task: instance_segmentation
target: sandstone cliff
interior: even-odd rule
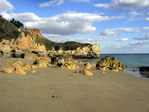
[[[5,52],[9,52],[13,50],[28,50],[33,51],[46,52],[46,49],[44,45],[39,45],[35,42],[35,38],[29,34],[27,33],[26,35],[25,32],[21,32],[19,36],[16,40],[13,39],[9,40],[3,39],[0,43],[0,51]]]
[[[36,37],[43,39],[45,39],[45,38],[40,32],[40,30],[36,29],[26,29],[27,32],[29,32]]]

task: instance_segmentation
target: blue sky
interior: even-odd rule
[[[99,44],[101,47],[101,53],[149,53],[149,0],[0,0],[0,14],[5,18],[9,20],[13,18],[22,21],[27,28],[35,28],[40,29],[43,35],[49,39],[58,42],[72,41],[76,41],[86,43]]]

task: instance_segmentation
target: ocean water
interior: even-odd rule
[[[129,73],[136,77],[143,77],[139,72],[139,68],[137,67],[144,66],[149,66],[149,54],[101,54],[99,59],[89,59],[85,61],[88,61],[95,64],[96,62],[97,64],[97,61],[105,56],[113,56],[117,58],[121,63],[128,66],[124,71],[125,72]],[[134,70],[136,71],[133,71]]]

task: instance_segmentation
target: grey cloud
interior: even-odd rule
[[[107,8],[107,7],[117,10],[148,10],[149,8],[149,1],[147,0],[112,0],[111,3],[104,4],[98,3],[100,4],[94,4],[94,6],[99,7],[103,7]]]
[[[149,32],[145,33],[136,38],[133,39],[142,40],[149,40]]]

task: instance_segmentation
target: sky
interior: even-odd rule
[[[10,20],[13,18],[20,21],[24,24],[26,28],[34,28],[39,29],[44,36],[49,39],[56,42],[75,41],[84,43],[99,44],[101,48],[101,53],[149,53],[149,0],[0,0],[0,15],[1,15],[8,20]]]

